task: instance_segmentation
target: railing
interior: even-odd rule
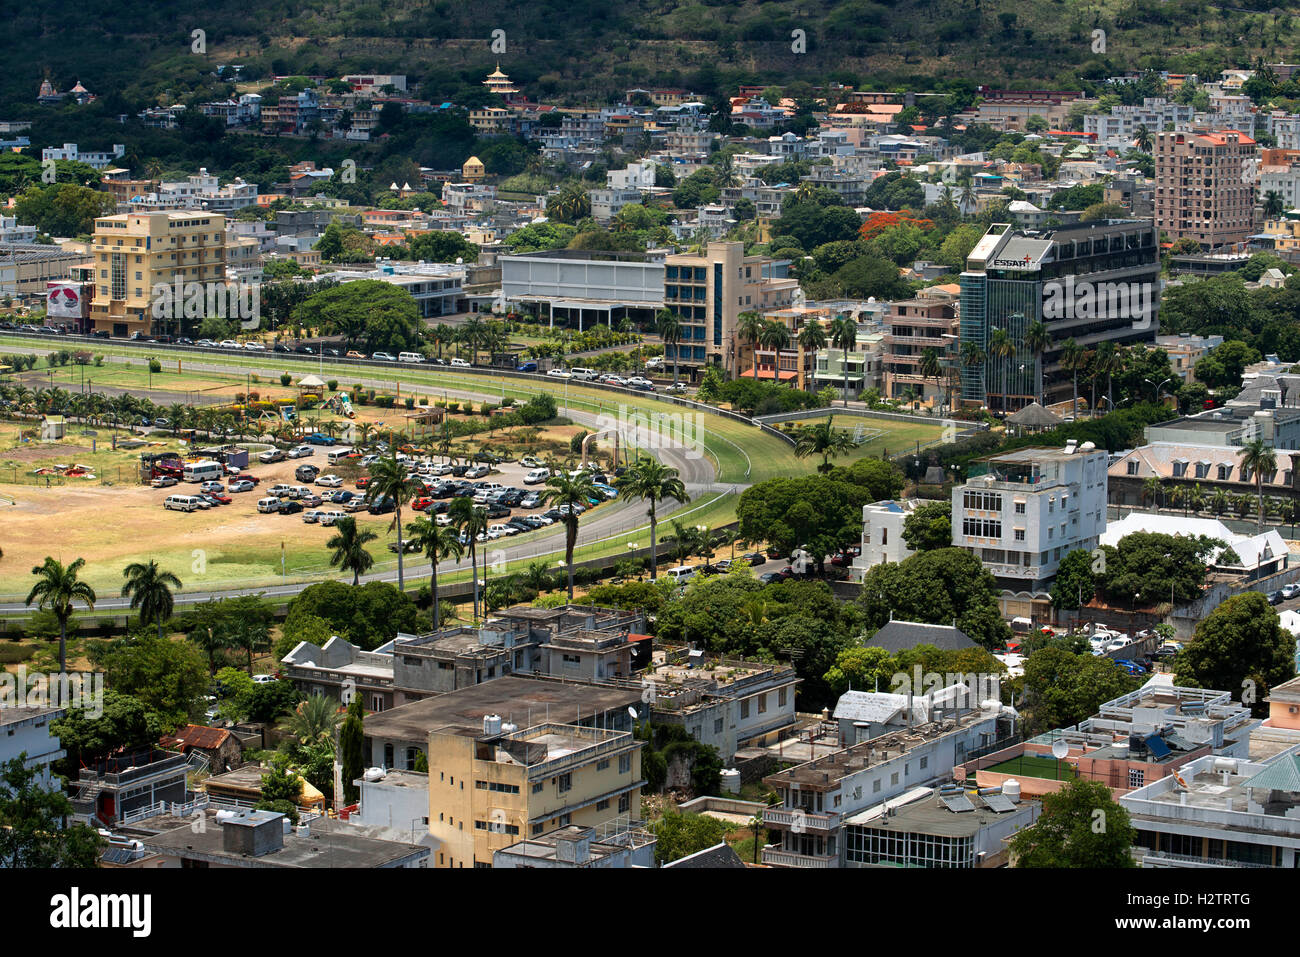
[[[837,866],[839,860],[832,856],[822,856],[804,855],[778,850],[764,848],[762,852],[762,863],[771,865],[785,867],[810,868],[832,868]]]
[[[763,817],[765,825],[788,828],[799,827],[806,830],[829,831],[839,827],[841,815],[805,812],[798,809],[770,808],[763,811]]]
[[[1148,851],[1141,859],[1142,865],[1147,866],[1146,861],[1157,865],[1168,861],[1169,866],[1180,867],[1197,866],[1211,868],[1244,868],[1273,869],[1271,865],[1237,861],[1229,859],[1214,859],[1163,851]]]

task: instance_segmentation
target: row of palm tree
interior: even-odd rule
[[[1200,483],[1171,485],[1164,482],[1157,476],[1150,476],[1142,483],[1141,494],[1142,501],[1165,507],[1182,505],[1185,510],[1203,511],[1207,509],[1218,515],[1233,509],[1244,517],[1250,506],[1251,497],[1243,493],[1234,495],[1223,489],[1216,489],[1212,495],[1207,495],[1201,488]],[[1265,477],[1275,473],[1277,466],[1276,450],[1260,438],[1256,438],[1242,446],[1237,453],[1243,470],[1251,476],[1256,485],[1256,499],[1258,503],[1257,528],[1262,531],[1266,512],[1263,484]],[[1295,504],[1290,499],[1271,499],[1269,510],[1286,521],[1292,521],[1297,513]]]
[[[37,579],[24,603],[53,613],[60,626],[59,671],[66,671],[67,657],[67,628],[77,602],[83,604],[92,612],[97,600],[96,590],[80,577],[86,559],[78,558],[67,565],[48,555],[42,565],[33,568],[32,573]],[[173,589],[179,590],[183,585],[177,576],[160,568],[155,560],[128,564],[123,570],[124,584],[121,593],[122,597],[130,597],[130,609],[137,612],[143,625],[156,624],[161,639],[164,625],[172,616],[174,608]]]

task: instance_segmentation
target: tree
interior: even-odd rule
[[[97,717],[91,717],[87,708],[71,709],[64,718],[50,722],[50,729],[68,755],[54,770],[68,777],[75,777],[82,766],[116,752],[154,744],[168,729],[161,716],[149,710],[137,698],[109,689],[105,691],[103,702]]]
[[[98,663],[104,672],[106,684],[123,694],[134,696],[150,710],[157,712],[170,728],[189,721],[192,716],[201,713],[201,696],[207,693],[209,674],[202,653],[191,644],[158,637],[151,631],[114,641],[98,655]]]
[[[1135,866],[1130,849],[1137,836],[1127,811],[1113,799],[1110,789],[1102,782],[1077,780],[1069,783],[1058,792],[1045,794],[1042,799],[1043,809],[1036,823],[1019,831],[1010,839],[1009,848],[1016,867],[1035,868],[1130,868]]]
[[[858,601],[869,629],[878,629],[891,619],[948,625],[954,623],[975,642],[988,649],[1002,647],[1011,636],[1009,627],[1002,619],[998,602],[1001,592],[994,579],[976,556],[957,548],[942,548],[916,554],[900,562],[876,566],[867,572]]]
[[[1262,533],[1264,521],[1264,507],[1263,484],[1265,476],[1274,473],[1277,467],[1276,451],[1262,438],[1254,438],[1245,444],[1237,453],[1242,463],[1242,468],[1252,476],[1256,485],[1258,501],[1258,522],[1257,527]]]
[[[378,280],[358,280],[340,284],[312,295],[293,310],[293,321],[298,325],[320,329],[328,333],[342,335],[350,347],[363,338],[370,351],[408,352],[418,347],[423,326],[415,300],[407,290]]]
[[[74,237],[91,233],[96,218],[114,212],[117,203],[110,194],[74,183],[65,182],[46,186],[33,185],[16,198],[14,209],[18,222],[28,225],[35,225],[39,233],[60,237]]]
[[[585,470],[575,477],[562,472],[547,479],[546,484],[549,488],[540,496],[544,503],[563,512],[562,521],[565,527],[565,557],[568,573],[568,600],[573,602],[574,576],[573,556],[578,530],[579,514],[574,506],[580,505],[586,507],[590,499],[595,496],[591,473]]]
[[[1028,327],[1024,335],[1024,345],[1033,357],[1035,361],[1035,391],[1037,400],[1042,404],[1046,404],[1043,386],[1042,364],[1043,356],[1052,344],[1051,336],[1045,324],[1040,321],[1034,321]]]
[[[951,508],[949,502],[929,502],[916,508],[905,518],[902,538],[913,552],[920,552],[952,546]]]
[[[649,503],[647,513],[650,523],[651,557],[651,578],[657,578],[657,548],[652,546],[657,542],[657,508],[659,502],[672,499],[681,504],[689,503],[690,497],[676,470],[649,456],[642,456],[616,481],[616,485],[625,496]]]
[[[459,539],[469,550],[471,561],[471,571],[474,584],[473,588],[474,618],[478,620],[480,597],[479,593],[480,581],[477,574],[476,559],[478,536],[487,532],[488,522],[485,509],[475,505],[469,497],[459,497],[451,503],[448,513],[451,520],[451,527],[455,528],[459,534]]]
[[[1078,373],[1083,366],[1086,354],[1086,350],[1071,336],[1062,346],[1060,356],[1060,363],[1062,368],[1071,373],[1073,390],[1072,397],[1071,415],[1077,417],[1078,413]]]
[[[397,590],[391,583],[377,581],[355,586],[336,581],[325,581],[309,586],[290,602],[284,625],[285,630],[297,628],[303,619],[313,617],[321,619],[328,623],[333,633],[366,650],[371,650],[393,639],[399,632],[416,633],[418,612],[413,597]]]
[[[83,824],[69,824],[67,820],[73,812],[71,801],[59,790],[46,787],[42,781],[43,770],[38,763],[26,768],[27,753],[23,752],[0,766],[0,866],[12,869],[75,868],[92,868],[97,866],[99,855],[105,844],[94,829]]]
[[[825,556],[860,539],[862,506],[877,499],[869,489],[837,477],[832,473],[790,478],[776,478],[759,483],[744,491],[737,507],[740,536],[750,541],[767,542],[787,555],[800,548],[806,549],[820,571]]]
[[[302,701],[286,724],[287,730],[300,740],[301,745],[309,745],[332,742],[334,734],[342,720],[338,712],[338,705],[334,699],[321,694],[314,694]]]
[[[344,797],[344,803],[348,805],[354,804],[359,796],[359,789],[354,782],[360,778],[364,772],[364,714],[360,695],[354,695],[347,709],[347,716],[343,723],[340,735],[340,744]]]
[[[1250,706],[1257,717],[1268,714],[1263,699],[1270,689],[1294,676],[1295,639],[1280,625],[1279,617],[1262,593],[1250,591],[1229,597],[1197,625],[1192,641],[1174,658],[1175,682],[1181,685],[1238,692],[1241,702]]]
[[[157,624],[159,637],[163,638],[163,626],[172,616],[174,605],[171,589],[182,589],[182,582],[175,574],[160,569],[156,560],[151,560],[146,563],[136,562],[128,564],[122,573],[126,581],[121,592],[122,597],[129,597],[131,609],[137,611],[142,625]]]
[[[1036,733],[1073,725],[1096,713],[1101,704],[1127,693],[1137,687],[1141,682],[1115,666],[1111,660],[1086,652],[1079,654],[1062,647],[1046,647],[1036,651],[1025,659],[1023,719],[1027,727]]]
[[[656,314],[656,330],[666,346],[672,349],[673,356],[674,384],[678,384],[679,378],[678,370],[679,354],[678,346],[682,335],[682,325],[677,314],[666,308],[661,308]]]
[[[830,335],[833,346],[842,350],[843,372],[844,380],[843,401],[846,408],[848,401],[848,354],[856,347],[857,331],[857,322],[847,315],[839,315],[831,322]]]
[[[66,672],[67,625],[74,611],[73,604],[78,601],[84,603],[89,610],[93,610],[96,599],[95,591],[86,583],[79,580],[79,574],[85,563],[84,559],[78,558],[65,567],[61,562],[47,556],[43,564],[32,569],[32,574],[39,577],[24,601],[28,607],[35,601],[41,610],[50,610],[55,616],[60,626],[59,666],[61,672]]]
[[[1059,609],[1077,609],[1093,599],[1096,589],[1096,581],[1093,571],[1094,558],[1091,552],[1085,549],[1075,549],[1067,553],[1061,560],[1056,577],[1050,590],[1053,607]]]
[[[1276,219],[1281,215],[1285,208],[1284,201],[1280,193],[1276,190],[1269,190],[1264,193],[1263,204],[1263,211],[1266,219]]]
[[[1101,546],[1104,571],[1100,574],[1100,589],[1107,599],[1131,607],[1140,596],[1152,603],[1169,597],[1174,601],[1190,602],[1201,598],[1209,559],[1223,542],[1203,536],[1175,535],[1160,533],[1135,532],[1124,537],[1117,546]]]
[[[746,311],[738,314],[735,332],[736,341],[748,342],[751,349],[751,359],[767,322],[760,313],[753,311]]]
[[[814,455],[820,455],[823,463],[817,467],[818,472],[825,473],[832,469],[831,459],[847,454],[857,447],[851,436],[845,430],[833,428],[833,417],[828,417],[826,421],[800,428],[796,439],[795,456],[802,459]]]
[[[431,561],[430,586],[433,610],[433,622],[435,630],[441,627],[440,602],[437,583],[438,563],[442,560],[449,558],[459,559],[463,554],[463,547],[459,540],[457,531],[450,526],[441,526],[427,518],[421,518],[412,521],[408,529],[410,540],[416,544],[422,554]]]
[[[408,476],[406,465],[397,458],[397,449],[395,443],[388,457],[373,462],[369,467],[370,479],[363,498],[366,503],[391,503],[394,507],[395,513],[394,524],[397,535],[398,581],[397,586],[399,591],[404,590],[404,575],[403,558],[405,550],[405,542],[402,536],[402,508],[424,489],[422,483],[417,477]]]
[[[733,826],[719,819],[699,814],[686,814],[668,810],[662,817],[647,826],[656,836],[656,863],[663,865],[714,846],[723,841]]]
[[[899,671],[897,663],[885,648],[856,646],[842,650],[837,657],[835,664],[823,677],[836,695],[849,690],[891,690],[892,676]]]
[[[804,388],[808,389],[810,384],[807,372],[808,358],[812,357],[815,363],[815,355],[827,346],[829,340],[826,330],[821,321],[814,318],[808,321],[800,331],[797,337],[797,342],[805,357],[804,370]]]
[[[345,516],[336,521],[334,535],[327,541],[326,546],[331,552],[330,567],[338,567],[341,571],[354,573],[353,586],[359,585],[359,576],[368,571],[373,565],[373,557],[364,546],[379,537],[372,530],[359,530],[354,516]]]

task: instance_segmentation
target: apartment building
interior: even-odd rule
[[[127,337],[135,333],[152,334],[160,320],[153,317],[153,292],[155,285],[225,282],[226,274],[225,217],[219,214],[188,212],[122,213],[96,219],[91,244],[96,284],[90,315],[95,331],[106,330],[116,337]]]
[[[0,710],[0,761],[1,765],[23,756],[25,768],[38,770],[35,784],[48,790],[55,782],[49,765],[66,757],[66,751],[50,729],[50,723],[64,718],[67,712],[66,708],[36,707],[6,707]]]
[[[993,224],[972,251],[960,279],[960,349],[974,343],[984,360],[973,364],[961,361],[961,400],[997,411],[1013,412],[1035,401],[1048,405],[1071,398],[1071,375],[1060,364],[1061,346],[1071,338],[1086,349],[1094,349],[1102,342],[1125,344],[1153,342],[1158,331],[1160,259],[1157,229],[1147,220],[1122,219],[1071,224],[1038,231],[1016,229],[1007,224]],[[1026,332],[1036,321],[1045,324],[1052,343],[1038,356],[1025,343]],[[1005,332],[1011,351],[990,355],[990,348],[998,331]]]
[[[1155,136],[1154,156],[1156,170],[1155,223],[1173,242],[1189,237],[1209,250],[1244,241],[1253,230],[1254,218],[1257,143],[1249,136],[1234,129],[1222,130],[1199,129],[1192,131],[1158,132]]]
[[[916,500],[897,501],[887,500],[862,506],[862,529],[860,543],[860,553],[853,561],[852,572],[854,579],[861,580],[872,567],[890,562],[900,562],[914,554],[901,535],[907,518],[917,505]]]
[[[631,252],[600,252],[577,250],[547,250],[500,257],[502,294],[508,303],[518,303],[546,315],[551,326],[556,319],[570,322],[580,331],[596,321],[612,326],[623,317],[651,319],[664,301],[665,251]]]
[[[730,375],[740,374],[742,366],[735,329],[739,314],[750,311],[761,312],[789,308],[793,303],[798,284],[797,279],[773,275],[769,267],[776,261],[762,256],[745,256],[743,242],[710,242],[704,255],[680,254],[668,255],[664,265],[663,306],[676,314],[681,325],[681,341],[666,346],[665,359],[694,374],[707,365],[719,365]]]
[[[1076,447],[1072,442],[1064,448],[1027,448],[989,457],[972,464],[967,482],[952,489],[953,546],[971,551],[1004,586],[1020,590],[1042,590],[1055,575],[1062,557],[1075,549],[1095,549],[1106,524],[1108,454],[1089,443]]]
[[[954,399],[958,361],[959,323],[956,304],[948,300],[920,297],[893,303],[885,323],[884,348],[882,358],[883,394],[890,399],[902,399],[910,392],[920,404],[933,408],[950,406]],[[928,350],[936,350],[938,376],[926,375],[924,363]]]
[[[450,868],[491,867],[494,853],[517,843],[520,837],[533,839],[550,831],[571,826],[592,827],[619,817],[630,818],[640,814],[641,774],[641,744],[630,732],[549,721],[521,729],[495,715],[485,715],[481,728],[437,728],[429,733],[429,833],[440,842],[434,866]]]
[[[849,859],[846,828],[857,814],[918,789],[951,780],[953,766],[995,747],[1014,733],[1014,716],[1003,709],[973,710],[962,706],[967,695],[964,685],[956,685],[913,697],[891,694],[872,695],[860,721],[873,721],[888,731],[763,778],[764,784],[778,792],[779,804],[763,811],[764,824],[769,828],[771,845],[763,849],[762,863],[785,867],[832,868],[845,866]]]
[[[121,144],[113,144],[111,151],[81,150],[77,143],[64,143],[62,148],[47,147],[42,150],[42,162],[50,160],[80,162],[99,170],[104,170],[125,154],[126,148]]]
[[[1110,147],[1128,147],[1132,145],[1140,129],[1144,127],[1152,136],[1171,127],[1186,126],[1194,120],[1195,108],[1189,104],[1179,104],[1162,97],[1149,97],[1144,99],[1141,105],[1114,105],[1108,114],[1086,114],[1083,118],[1083,132],[1094,138],[1099,145]]]

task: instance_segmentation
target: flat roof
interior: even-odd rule
[[[508,675],[449,693],[402,705],[384,712],[368,715],[365,722],[366,737],[421,742],[435,729],[464,729],[481,733],[483,716],[494,714],[523,727],[547,720],[568,723],[594,712],[606,712],[640,704],[641,689],[621,689]]]
[[[980,797],[971,794],[967,795],[975,810],[955,812],[946,807],[935,788],[929,794],[901,807],[891,805],[888,818],[870,814],[875,808],[848,819],[845,823],[850,825],[950,837],[971,837],[986,827],[1006,818],[1014,812],[998,813],[986,806]],[[1015,802],[1015,813],[1031,809],[1035,801]]]

